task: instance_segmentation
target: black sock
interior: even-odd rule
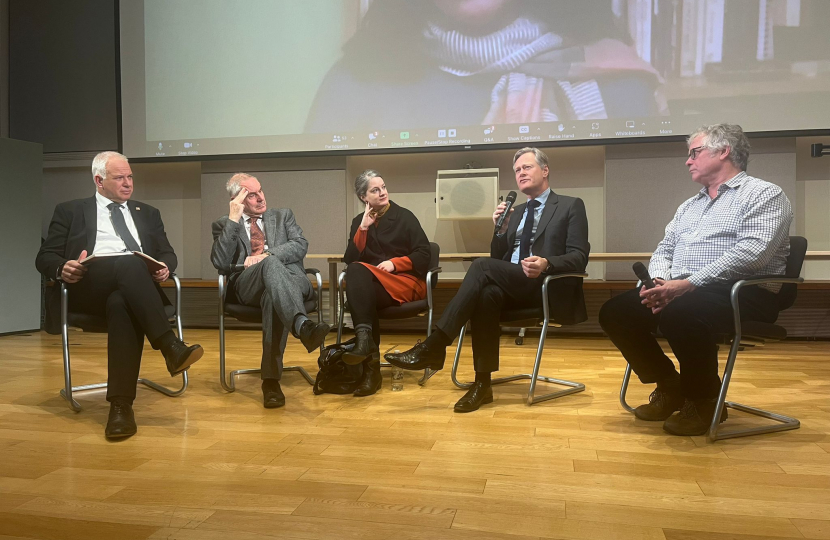
[[[423,342],[427,347],[432,350],[436,350],[447,347],[452,343],[452,339],[441,329],[437,329],[431,333],[431,335]]]
[[[491,383],[491,372],[475,372],[475,381],[481,383],[485,386],[489,386]]]
[[[176,334],[171,330],[169,330],[150,344],[156,350],[163,350],[167,347],[171,345],[177,338]]]

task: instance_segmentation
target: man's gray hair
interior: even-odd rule
[[[540,168],[543,168],[549,165],[549,161],[547,155],[543,152],[537,148],[533,147],[526,147],[519,150],[515,155],[513,159],[513,166],[522,155],[529,153],[533,153],[536,161]]]
[[[112,151],[105,151],[96,155],[93,160],[91,170],[92,170],[93,180],[96,176],[100,176],[102,179],[106,179],[107,172],[106,169],[109,161],[114,158],[118,158],[128,162],[128,158],[120,153]]]
[[[704,136],[702,145],[711,155],[730,147],[730,161],[743,172],[747,170],[751,146],[740,125],[723,123],[703,126],[692,133],[687,140],[687,146],[697,137]]]
[[[226,189],[231,199],[236,197],[241,190],[241,182],[247,179],[256,179],[255,177],[246,173],[235,173],[228,181],[226,185]]]
[[[383,177],[375,170],[369,169],[364,171],[356,178],[354,186],[355,193],[361,202],[366,195],[368,190],[369,182],[372,178]]]

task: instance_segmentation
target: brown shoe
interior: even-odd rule
[[[681,409],[685,400],[683,396],[678,393],[670,393],[658,387],[649,395],[649,403],[638,406],[634,410],[634,415],[639,419],[647,421],[665,421],[675,412]]]
[[[713,416],[716,402],[716,398],[702,400],[686,400],[680,411],[673,415],[664,422],[663,427],[664,431],[674,435],[687,436],[703,435],[707,433]],[[720,419],[720,423],[724,422],[728,416],[727,409],[724,405]]]

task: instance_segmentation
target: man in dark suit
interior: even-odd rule
[[[242,269],[229,278],[229,294],[233,294],[241,304],[262,307],[263,345],[261,368],[263,399],[265,408],[276,408],[285,405],[285,398],[279,383],[282,374],[283,356],[289,330],[311,352],[321,346],[330,328],[326,323],[314,323],[307,316],[303,302],[312,297],[313,291],[302,264],[309,245],[289,208],[267,209],[265,196],[257,179],[250,175],[239,173],[232,176],[226,187],[231,199],[229,213],[212,224],[213,244],[210,259],[217,270],[227,272]]]
[[[549,188],[548,156],[536,148],[522,148],[514,156],[514,170],[519,190],[528,197],[527,203],[517,206],[514,218],[512,209],[491,243],[491,257],[478,259],[472,264],[457,294],[445,309],[435,331],[425,341],[402,353],[384,355],[388,362],[401,368],[419,370],[427,367],[437,370],[443,369],[447,347],[468,320],[472,323],[473,338],[472,342],[476,382],[455,405],[455,412],[468,412],[476,410],[483,404],[492,402],[491,373],[499,368],[499,315],[503,308],[528,308],[541,306],[541,287],[546,274],[585,271],[589,252],[587,217],[582,199],[557,195]],[[581,278],[563,278],[550,285],[552,319],[569,325],[587,320]],[[503,201],[494,211],[493,220],[495,225],[507,206]]]
[[[108,374],[107,399],[111,404],[105,435],[111,439],[130,437],[137,432],[132,406],[135,396],[145,335],[154,349],[161,350],[171,375],[179,374],[202,357],[203,351],[199,345],[188,346],[173,334],[164,306],[168,301],[158,284],[166,280],[177,265],[177,258],[166,236],[159,211],[151,206],[130,200],[133,190],[133,175],[126,157],[115,152],[102,152],[93,159],[92,171],[97,193],[93,197],[65,202],[56,207],[47,236],[36,258],[36,267],[45,277],[65,282],[69,289],[69,310],[106,317],[108,329]],[[59,320],[60,299],[55,289],[49,300],[47,329],[55,330],[53,322]],[[142,258],[128,254],[139,250],[166,265],[151,274]],[[85,265],[80,261],[93,254],[97,258]]]

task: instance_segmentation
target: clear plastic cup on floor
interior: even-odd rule
[[[402,391],[403,389],[404,370],[396,366],[392,366],[391,371],[391,390],[394,392]],[[397,354],[400,352],[396,349],[395,353]]]

